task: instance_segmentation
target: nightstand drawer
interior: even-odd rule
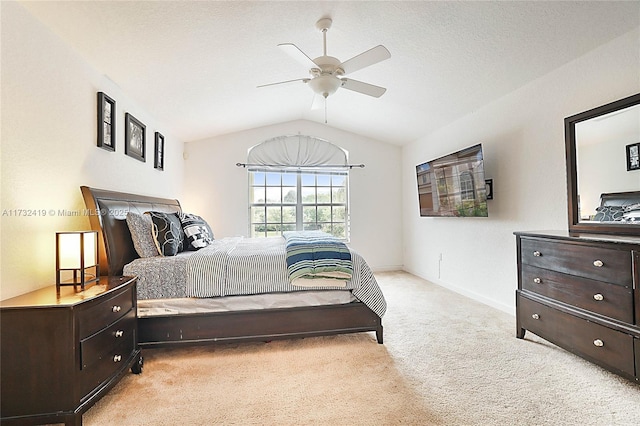
[[[633,323],[633,294],[631,288],[560,273],[527,265],[522,265],[522,289],[529,291],[605,316],[629,323]]]
[[[115,376],[117,372],[131,364],[131,359],[135,352],[135,339],[130,337],[125,340],[123,340],[103,355],[97,361],[83,369],[80,373],[80,389],[82,395],[89,395],[94,389],[98,389],[101,384],[106,380]]]
[[[631,252],[627,250],[618,250],[599,247],[528,238],[521,238],[521,263],[564,273],[624,286],[631,287],[632,283]]]
[[[81,352],[81,370],[91,366],[95,363],[112,356],[113,349],[120,345],[123,340],[135,341],[136,315],[134,310],[129,310],[126,316],[119,319],[116,323],[80,342]]]
[[[105,300],[95,304],[79,313],[78,315],[80,339],[83,339],[93,334],[127,314],[135,305],[134,300],[134,288],[129,287]]]
[[[634,356],[634,340],[632,336],[557,310],[553,308],[518,295],[518,317],[522,327],[549,341],[601,365],[618,370],[632,376],[635,375]]]

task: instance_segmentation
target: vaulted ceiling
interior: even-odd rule
[[[308,70],[276,46],[281,43],[294,43],[312,59],[322,55],[322,34],[314,26],[321,17],[332,17],[333,24],[327,35],[327,54],[344,61],[381,43],[391,52],[391,58],[353,73],[348,77],[388,88],[379,99],[341,88],[327,99],[326,118],[330,126],[399,145],[411,142],[465,115],[640,25],[640,2],[524,1],[451,2],[443,1],[85,1],[21,2],[23,6],[77,51],[89,64],[114,82],[179,139],[189,141],[297,119],[325,122],[325,109],[311,109],[313,91],[302,82],[256,88],[263,84],[309,77]]]

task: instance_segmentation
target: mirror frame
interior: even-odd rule
[[[600,222],[596,222],[592,223],[579,221],[577,172],[576,155],[575,125],[580,122],[640,104],[640,93],[639,93],[569,117],[564,118],[567,179],[569,233],[597,233],[623,235],[631,235],[640,236],[640,225],[618,224],[607,224]]]

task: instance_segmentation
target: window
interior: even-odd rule
[[[461,198],[463,201],[470,200],[475,200],[476,198],[474,180],[472,175],[469,171],[465,171],[460,174],[460,186]]]
[[[308,230],[321,230],[347,241],[349,232],[348,207],[348,173],[344,171],[292,171],[285,169],[281,170],[249,170],[249,179],[250,237],[280,236],[283,231]]]

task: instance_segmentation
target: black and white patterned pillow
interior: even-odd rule
[[[127,212],[126,221],[131,235],[135,250],[141,258],[153,257],[159,255],[158,249],[153,238],[152,231],[152,221],[150,216],[132,212]]]
[[[152,223],[152,234],[159,253],[164,256],[174,256],[184,250],[184,231],[183,233],[181,222],[176,213],[155,212],[151,211],[145,213],[151,217]]]
[[[623,216],[624,210],[622,206],[600,206],[596,208],[596,215],[594,216],[594,220],[603,222],[616,221],[623,221]]]
[[[199,216],[187,213],[181,213],[179,216],[185,236],[185,250],[198,250],[211,244],[214,238],[213,232],[207,222]]]
[[[636,203],[632,204],[628,204],[623,207],[623,220],[628,223],[635,224],[640,224],[640,203]]]

